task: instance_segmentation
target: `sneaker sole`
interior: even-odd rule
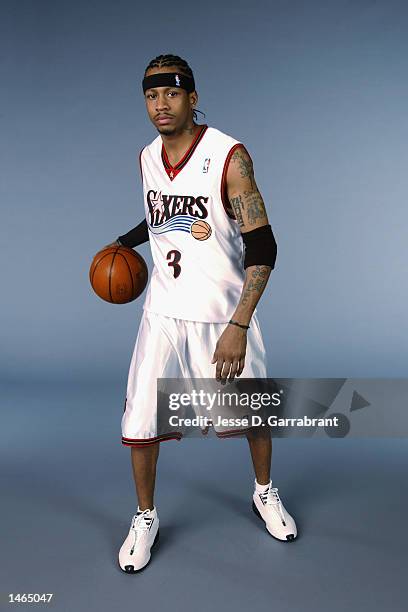
[[[261,519],[265,526],[265,528],[268,534],[276,540],[282,542],[289,542],[293,541],[298,537],[293,534],[290,534],[286,535],[286,539],[281,539],[274,536],[270,533],[266,526],[266,524],[264,520],[256,506],[254,501],[252,501],[252,508],[255,514]]]
[[[149,561],[142,567],[136,570],[134,569],[130,570],[126,570],[122,568],[119,562],[119,560],[117,560],[119,567],[123,573],[128,574],[134,574],[138,573],[142,571],[148,566],[150,562],[152,557],[150,555]],[[154,546],[155,546],[159,539],[159,534],[160,528],[159,528],[156,535],[152,545],[151,548],[152,550]]]

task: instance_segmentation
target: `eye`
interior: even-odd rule
[[[176,96],[180,93],[177,91],[170,91],[169,94],[174,94]]]

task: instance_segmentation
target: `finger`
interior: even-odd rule
[[[220,357],[217,359],[216,368],[216,379],[219,380],[221,379],[221,372],[223,364],[224,359]]]
[[[239,376],[241,375],[243,370],[245,366],[245,359],[243,358],[239,360],[239,367],[237,372],[237,376]]]
[[[224,363],[221,373],[221,378],[223,383],[224,382],[225,383],[230,371],[231,365],[231,361],[229,360],[225,360]]]
[[[239,361],[238,359],[234,359],[232,363],[231,371],[230,373],[229,380],[233,381],[237,373],[239,366]]]

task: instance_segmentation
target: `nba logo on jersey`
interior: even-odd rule
[[[208,173],[209,166],[210,162],[210,158],[206,158],[204,161],[203,167],[202,170],[203,173]]]

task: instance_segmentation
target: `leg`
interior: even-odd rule
[[[249,445],[257,483],[264,486],[270,482],[271,460],[272,450],[272,444],[270,430],[269,426],[259,426],[251,429],[246,435]]]
[[[260,426],[252,428],[246,435],[250,447],[257,483],[253,496],[252,508],[256,515],[264,521],[267,529],[271,535],[279,540],[286,541],[293,541],[297,536],[297,529],[296,524],[292,516],[288,513],[279,496],[277,487],[272,487],[272,482],[270,485],[270,476],[272,445],[271,435],[269,426]]]
[[[120,548],[118,560],[121,569],[128,574],[133,574],[144,568],[149,562],[151,558],[151,549],[157,542],[159,535],[159,520],[153,500],[157,459],[159,452],[159,442],[143,447],[131,447],[131,456],[133,471],[140,510],[145,511],[138,514],[134,513],[128,534]]]
[[[139,506],[141,510],[149,509],[153,509],[154,505],[154,494],[156,474],[156,469],[159,452],[160,443],[158,442],[142,447],[131,447],[131,458],[134,478]]]

